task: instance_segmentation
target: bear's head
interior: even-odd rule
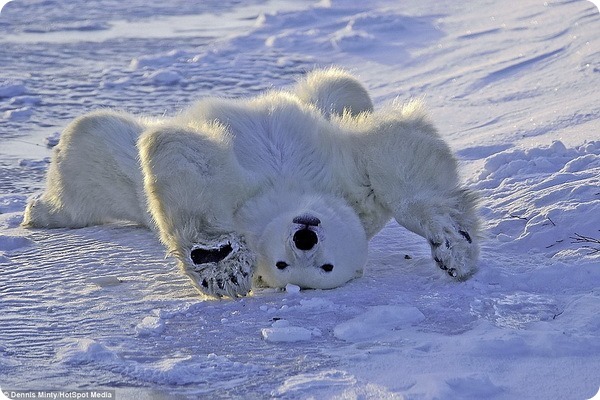
[[[254,274],[255,286],[284,287],[288,284],[298,285],[302,288],[327,289],[337,287],[361,275],[367,259],[367,238],[363,227],[356,213],[341,199],[331,196],[312,195],[294,196],[294,201],[286,199],[274,203],[287,203],[282,208],[271,202],[271,215],[255,241],[257,257],[257,268]]]

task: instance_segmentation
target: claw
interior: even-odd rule
[[[433,240],[429,240],[430,245],[434,248],[436,248],[442,245],[441,244],[440,242],[434,242]]]
[[[439,268],[443,270],[447,270],[448,269],[438,257],[434,257],[434,262],[435,260],[439,267]]]
[[[466,239],[468,243],[472,243],[472,240],[468,232],[460,230],[458,232]]]
[[[458,274],[455,268],[451,268],[447,270],[447,272],[450,276],[455,278],[456,276],[457,278]]]

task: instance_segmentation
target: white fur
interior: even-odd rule
[[[365,88],[352,76],[342,69],[336,68],[331,68],[314,73],[308,75],[302,80],[296,84],[292,91],[300,100],[308,104],[312,104],[318,108],[327,119],[334,115],[342,115],[346,112],[352,115],[357,115],[363,112],[373,112],[373,105],[369,95]]]
[[[26,208],[23,225],[27,226],[48,228],[67,227],[75,228],[121,220],[127,220],[138,223],[148,225],[150,218],[146,211],[145,197],[135,144],[139,136],[148,124],[127,114],[111,111],[97,111],[75,119],[63,132],[59,143],[54,149],[51,163],[47,174],[46,191],[37,199],[30,202]]]
[[[428,120],[419,103],[391,104],[375,112],[367,92],[354,77],[337,68],[312,72],[289,91],[271,91],[257,97],[237,100],[204,99],[173,119],[155,122],[112,111],[95,112],[77,119],[64,131],[48,172],[46,191],[27,206],[23,225],[31,227],[79,227],[126,219],[156,229],[164,245],[179,259],[182,269],[200,290],[211,295],[244,296],[250,289],[250,284],[283,287],[289,283],[308,288],[334,288],[361,274],[366,261],[367,242],[393,216],[398,223],[429,240],[437,264],[457,278],[466,278],[475,271],[478,249],[477,241],[478,227],[474,195],[460,186],[456,163],[449,149]],[[293,238],[302,227],[312,231],[319,240],[312,248],[301,250]],[[320,220],[317,225],[304,225],[293,220],[305,214]],[[225,258],[206,261],[217,249],[229,249]]]

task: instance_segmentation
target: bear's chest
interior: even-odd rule
[[[233,130],[233,149],[240,166],[261,180],[265,179],[273,182],[281,180],[301,186],[307,186],[315,188],[332,189],[337,186],[334,174],[334,162],[326,145],[319,136],[319,132],[308,126],[295,126],[291,124],[275,125],[268,123],[254,125],[253,129]]]

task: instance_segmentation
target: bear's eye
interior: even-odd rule
[[[281,270],[283,270],[289,266],[289,264],[284,261],[279,261],[276,263],[276,267]]]
[[[335,267],[331,264],[325,264],[321,266],[321,269],[325,271],[326,272],[331,272],[334,268]]]

